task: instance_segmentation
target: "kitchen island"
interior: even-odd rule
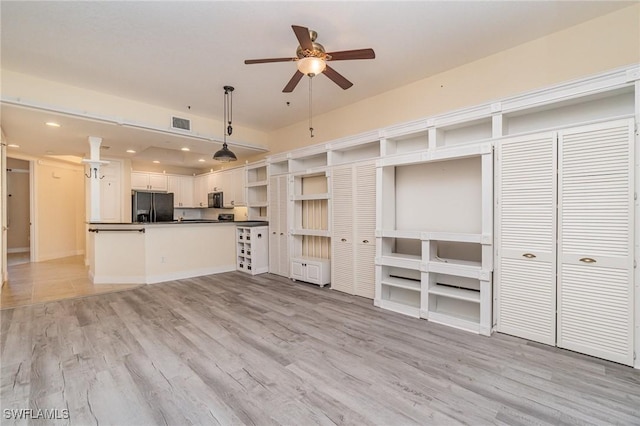
[[[87,260],[90,276],[95,284],[148,284],[232,271],[236,269],[236,256],[235,245],[236,225],[263,225],[267,222],[223,222],[203,220],[199,221],[180,221],[157,223],[88,223]]]

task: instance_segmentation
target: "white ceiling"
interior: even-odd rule
[[[113,2],[91,1],[80,2],[52,1],[40,2],[3,0],[0,4],[2,68],[136,100],[191,114],[221,119],[223,112],[223,85],[235,86],[233,105],[234,124],[269,131],[308,119],[308,84],[304,78],[293,93],[286,94],[281,91],[296,70],[291,62],[247,65],[242,62],[246,59],[294,56],[298,44],[291,28],[292,23],[318,31],[318,40],[329,52],[371,47],[376,51],[376,60],[336,61],[331,66],[355,84],[345,92],[323,75],[313,79],[313,112],[320,114],[393,89],[635,3],[608,1],[443,1],[313,2],[233,1]],[[109,135],[110,155],[119,155],[135,140],[140,153],[148,149],[177,149],[189,141],[194,149],[188,154],[169,150],[167,164],[198,168],[197,158],[206,154],[208,163],[219,144],[66,117],[68,123],[56,133],[29,125],[46,113],[3,104],[1,124],[9,142],[19,141],[25,152],[42,155],[47,152],[87,154],[87,135]],[[151,154],[136,154],[137,161],[147,161]],[[238,148],[241,157],[252,152]]]

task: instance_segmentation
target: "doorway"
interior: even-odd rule
[[[13,158],[7,158],[7,172],[6,176],[7,182],[6,204],[7,218],[7,264],[12,265],[31,262],[32,257],[31,248],[31,205],[30,182],[31,178],[30,161]]]

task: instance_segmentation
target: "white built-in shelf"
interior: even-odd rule
[[[379,302],[379,307],[390,311],[395,312],[416,318],[420,318],[419,298],[416,303],[410,304],[406,302],[397,302],[392,300],[382,299]]]
[[[432,260],[428,262],[427,267],[429,272],[445,274],[469,278],[480,279],[483,271],[481,262],[452,259],[443,259],[441,260]]]
[[[330,237],[330,231],[328,230],[310,229],[295,229],[290,233],[293,235],[309,236],[326,237]]]
[[[481,244],[488,239],[481,234],[465,233],[439,232],[428,232],[422,234],[422,240],[443,241],[451,242],[472,243],[476,243]],[[490,237],[488,243],[491,244]]]
[[[384,254],[378,258],[376,263],[382,266],[390,266],[408,269],[413,270],[422,270],[422,257],[417,255],[402,254],[396,253],[390,253]]]
[[[320,200],[327,200],[330,198],[328,193],[320,193],[316,194],[311,194],[293,195],[292,197],[293,201],[299,201]]]
[[[470,302],[480,303],[480,292],[475,290],[446,286],[437,284],[429,288],[429,293],[432,294]]]
[[[417,230],[397,230],[385,229],[383,230],[376,231],[376,237],[391,238],[396,238],[413,239],[420,240],[421,238],[422,232]]]
[[[404,278],[392,276],[389,276],[382,279],[381,284],[386,286],[390,286],[419,292],[421,289],[421,282],[418,280]]]
[[[377,167],[387,167],[426,163],[429,162],[455,160],[492,153],[493,148],[491,140],[484,143],[478,143],[474,144],[433,149],[417,153],[394,155],[379,159],[377,163]]]
[[[431,323],[432,322],[476,333],[480,333],[481,329],[479,322],[479,318],[477,316],[469,315],[459,312],[435,311],[430,311],[428,319]]]
[[[267,207],[268,205],[269,204],[265,201],[263,202],[254,202],[248,203],[248,207],[257,207],[255,208],[262,207]]]
[[[247,182],[246,185],[246,187],[255,187],[266,186],[268,185],[268,181],[264,180],[264,181],[251,182]]]

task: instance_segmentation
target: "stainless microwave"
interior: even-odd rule
[[[208,193],[208,207],[211,208],[223,208],[223,193],[221,192],[214,192],[212,193]]]

